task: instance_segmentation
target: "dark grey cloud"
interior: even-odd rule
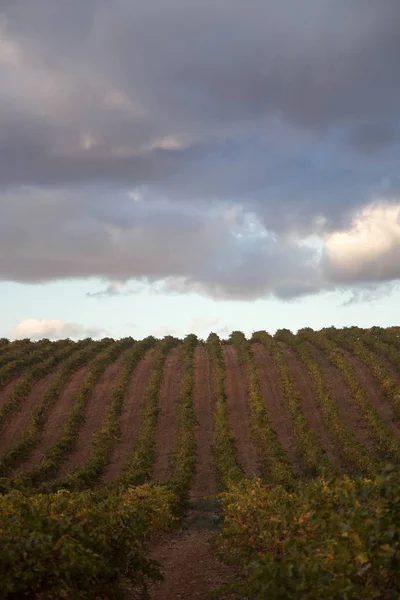
[[[384,283],[378,287],[372,284],[360,284],[353,289],[349,290],[349,297],[343,302],[341,306],[345,307],[360,303],[370,303],[372,304],[381,299],[390,295],[399,290],[399,286],[397,282]]]
[[[13,191],[1,196],[0,245],[0,279],[29,282],[44,282],[59,278],[98,276],[111,281],[104,291],[88,293],[92,298],[135,292],[135,286],[123,285],[130,279],[152,285],[155,290],[177,292],[193,291],[217,297],[254,298],[271,292],[283,297],[296,287],[299,293],[317,292],[321,284],[318,272],[311,263],[315,258],[315,251],[301,246],[295,242],[280,240],[268,234],[254,216],[250,216],[233,204],[230,208],[223,204],[211,208],[186,206],[163,200],[155,200],[139,193],[130,195],[66,193],[49,190],[23,189],[18,196]],[[119,210],[116,216],[112,209],[114,201],[118,202]]]
[[[22,281],[46,281],[57,278],[98,276],[114,282],[135,279],[176,291],[193,290],[219,297],[256,297],[271,292],[284,299],[345,283],[397,280],[398,241],[396,237],[389,251],[360,262],[348,276],[336,254],[328,254],[333,233],[351,230],[355,215],[379,197],[395,206],[399,202],[400,100],[400,5],[398,0],[351,0],[343,4],[332,0],[304,0],[300,11],[296,1],[227,0],[195,2],[179,0],[93,0],[64,2],[16,0],[0,3],[0,278]],[[320,249],[302,244],[300,239],[318,233],[328,246],[320,263]],[[116,294],[114,287],[103,290],[91,294]],[[136,202],[128,193],[142,195]]]

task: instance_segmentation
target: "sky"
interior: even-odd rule
[[[192,331],[203,338],[212,330],[224,337],[237,328],[250,335],[253,330],[305,327],[399,325],[400,287],[400,6],[399,0],[302,0],[300,15],[297,0],[84,0],[0,0],[0,337],[61,338],[184,335]]]

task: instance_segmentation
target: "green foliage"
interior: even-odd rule
[[[18,475],[2,487],[10,492],[0,497],[0,599],[122,598],[121,581],[128,579],[146,597],[146,580],[160,578],[158,567],[148,556],[148,543],[151,537],[174,526],[186,507],[196,462],[193,358],[198,339],[188,335],[182,343],[171,337],[155,343],[149,379],[141,412],[139,429],[125,468],[114,483],[88,491],[77,491],[97,483],[118,437],[122,403],[134,368],[153,342],[152,338],[133,343],[132,339],[56,343],[43,361],[33,361],[27,369],[10,410],[16,410],[34,382],[62,362],[32,414],[27,429],[0,464],[0,473],[4,473],[37,443],[49,410],[73,369],[94,358],[60,436],[37,468]],[[216,598],[236,593],[238,598],[332,600],[389,600],[400,597],[400,479],[393,469],[374,479],[333,478],[334,471],[317,436],[312,432],[302,409],[302,402],[282,350],[287,343],[295,350],[311,376],[325,424],[338,445],[344,459],[367,474],[377,467],[361,450],[340,419],[318,365],[304,340],[322,348],[350,387],[351,398],[378,442],[382,456],[400,456],[398,446],[370,403],[367,392],[355,381],[354,372],[331,337],[357,352],[363,349],[364,362],[373,361],[378,349],[394,364],[398,331],[362,331],[354,328],[344,332],[302,330],[297,337],[282,329],[274,339],[265,332],[254,333],[253,340],[262,343],[273,358],[290,416],[293,438],[306,475],[320,475],[315,481],[296,482],[269,422],[260,392],[258,374],[251,346],[240,332],[233,332],[231,341],[236,347],[246,375],[252,429],[268,486],[258,479],[246,480],[237,462],[235,440],[230,429],[225,391],[226,371],[220,339],[211,333],[206,344],[212,371],[214,434],[213,450],[224,493],[220,495],[224,521],[216,546],[226,561],[240,566],[244,576],[242,582],[216,593]],[[159,394],[166,355],[180,342],[181,382],[177,407],[178,433],[171,461],[171,476],[165,485],[148,484],[154,459]],[[55,484],[71,487],[55,493],[48,480],[55,476],[66,454],[72,449],[84,418],[87,401],[107,365],[127,350],[103,423],[93,436],[90,455],[86,463]],[[2,345],[0,351],[5,366],[24,354],[27,362],[50,342],[44,341],[41,347],[26,340]]]
[[[74,494],[64,490],[57,493],[26,497],[22,492],[13,492],[5,496],[0,496],[0,570],[1,576],[0,599],[16,600],[21,598],[44,599],[68,598],[81,599],[97,598],[108,599],[122,598],[121,579],[125,578],[146,589],[145,577],[161,579],[157,564],[146,556],[145,544],[152,532],[165,530],[174,523],[172,512],[173,496],[167,489],[159,486],[146,485],[138,488],[129,488],[121,493],[82,492]]]
[[[390,343],[390,337],[387,332],[388,330],[379,327],[375,327],[369,330],[362,330],[362,342],[375,352],[379,356],[384,356],[395,368],[398,373],[400,373],[400,350]]]
[[[258,482],[249,482],[233,487],[221,496],[225,519],[218,544],[220,552],[228,562],[240,565],[245,569],[244,583],[234,587],[241,597],[273,600],[296,599],[321,600],[336,600],[341,597],[350,600],[387,600],[400,597],[400,480],[393,470],[373,480],[344,478],[333,480],[319,479],[305,485],[300,485],[296,491],[290,493],[282,487],[263,486]],[[233,591],[230,587],[217,595],[221,598]]]
[[[286,455],[281,446],[275,431],[272,428],[265,409],[264,401],[261,395],[257,366],[249,343],[242,332],[236,331],[231,334],[229,341],[237,350],[240,361],[244,369],[246,380],[252,432],[262,470],[263,478],[272,483],[279,483],[289,485],[293,482],[294,474]]]
[[[43,346],[42,341],[37,342],[33,343],[27,339],[5,343],[0,345],[0,371],[10,362],[20,358],[22,353],[25,351],[28,346],[31,351],[34,348],[39,348]]]
[[[302,463],[303,469],[307,476],[314,476],[318,474],[331,475],[335,473],[335,468],[329,460],[319,439],[312,430],[304,414],[302,406],[302,401],[293,379],[291,376],[288,365],[285,359],[281,348],[277,340],[284,339],[285,333],[291,333],[286,330],[282,330],[277,332],[275,341],[267,332],[255,332],[252,339],[261,343],[270,352],[277,370],[284,397],[285,397],[291,419],[291,425],[298,455]]]
[[[293,348],[306,368],[313,383],[316,401],[318,402],[323,420],[334,442],[336,443],[338,451],[344,461],[352,471],[371,476],[372,474],[376,473],[377,466],[364,445],[358,441],[354,434],[345,424],[342,419],[336,403],[331,397],[321,369],[318,362],[314,357],[309,347],[305,344],[301,335],[295,336],[290,333],[285,335],[285,342]]]
[[[57,370],[52,380],[40,398],[33,411],[25,428],[20,437],[10,449],[7,453],[3,454],[0,460],[0,476],[4,476],[21,461],[25,459],[40,440],[40,434],[45,424],[48,412],[58,398],[72,373],[90,360],[96,354],[102,349],[111,343],[111,340],[105,340],[100,342],[84,341],[76,344],[75,351],[70,357],[65,359]]]
[[[46,341],[42,340],[38,342],[21,345],[19,344],[15,346],[13,344],[5,349],[5,355],[2,357],[0,369],[0,389],[2,389],[14,378],[21,374],[24,370],[48,357],[50,353],[54,352],[55,348],[66,345],[62,342],[51,344]]]
[[[392,377],[388,370],[375,353],[368,348],[365,342],[371,341],[362,329],[353,327],[341,329],[339,335],[331,330],[328,331],[328,336],[335,340],[338,339],[340,344],[359,358],[368,368],[376,380],[382,392],[392,406],[395,412],[397,417],[400,417],[400,390],[397,383]],[[400,353],[394,348],[390,346],[385,347],[383,344],[374,344],[378,351],[389,355],[393,360],[398,361],[396,366],[400,367]]]
[[[350,397],[354,405],[360,413],[371,436],[376,442],[376,449],[381,459],[396,462],[400,459],[400,448],[391,431],[387,426],[381,417],[378,411],[372,403],[369,397],[368,391],[358,382],[355,371],[352,365],[346,360],[342,350],[338,345],[331,337],[334,333],[334,329],[324,329],[319,332],[314,332],[309,329],[305,330],[301,330],[301,335],[320,348],[337,368],[340,375],[343,381],[350,391]]]
[[[61,432],[55,443],[50,447],[42,461],[38,466],[28,471],[22,472],[15,477],[12,483],[15,487],[36,486],[42,484],[56,475],[66,455],[73,450],[79,431],[79,429],[84,420],[86,406],[90,395],[93,391],[95,385],[103,373],[106,367],[114,361],[132,342],[132,338],[126,338],[109,344],[94,360],[79,390],[76,395],[73,407],[65,422]]]
[[[197,456],[195,434],[196,420],[193,403],[194,381],[194,372],[193,368],[194,352],[199,339],[191,333],[183,341],[180,352],[180,363],[181,379],[177,411],[178,429],[176,440],[172,454],[172,472],[167,484],[174,494],[177,501],[176,510],[181,514],[185,509],[188,502],[190,485],[194,475]]]
[[[166,357],[169,351],[178,344],[179,340],[171,336],[167,336],[156,344],[144,401],[142,409],[140,413],[140,423],[139,430],[125,465],[116,482],[118,486],[137,485],[143,483],[149,479],[150,474],[154,459],[155,445],[155,434],[159,411],[158,399],[163,377],[163,369]]]
[[[214,429],[214,436],[213,449],[215,462],[221,483],[224,488],[233,482],[240,482],[243,478],[243,473],[238,463],[237,454],[236,441],[229,424],[227,400],[226,396],[225,387],[226,370],[220,340],[217,334],[211,332],[207,340],[207,348],[211,363],[211,367],[214,407],[213,415]]]
[[[50,373],[57,365],[74,353],[76,348],[76,344],[70,341],[63,341],[61,342],[56,342],[51,346],[52,350],[46,349],[37,354],[34,362],[29,368],[24,367],[24,372],[21,378],[17,381],[12,390],[1,406],[0,413],[0,430],[3,429],[13,413],[17,411],[32,388],[36,381]]]
[[[0,376],[0,389],[3,389],[10,381],[23,373],[32,366],[39,364],[48,358],[60,349],[72,344],[72,342],[67,342],[63,340],[56,342],[49,342],[49,340],[42,340],[34,343],[28,342],[21,344],[11,345],[11,348],[7,347],[6,355],[1,359]]]
[[[51,487],[65,487],[70,489],[83,488],[96,482],[101,476],[120,433],[119,423],[123,404],[131,379],[133,371],[149,348],[155,343],[154,337],[149,337],[139,342],[136,342],[126,354],[117,382],[112,392],[110,401],[104,418],[99,428],[93,435],[89,455],[85,463],[67,474],[64,480],[56,480]]]

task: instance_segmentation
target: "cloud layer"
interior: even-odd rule
[[[104,334],[106,330],[93,327],[85,327],[77,323],[71,323],[56,319],[48,319],[28,318],[20,321],[12,330],[10,336],[13,339],[21,339],[25,338],[36,339],[46,338],[51,339],[61,339],[65,338],[80,339],[88,337],[95,338]]]
[[[98,276],[110,281],[102,295],[123,293],[141,283],[176,292],[194,291],[218,298],[256,298],[271,293],[284,299],[337,287],[376,286],[399,279],[399,190],[400,78],[398,74],[400,6],[397,0],[352,0],[342,5],[332,0],[304,0],[299,20],[295,0],[192,2],[177,0],[89,0],[83,3],[76,0],[54,7],[50,0],[17,0],[3,4],[0,13],[0,279],[33,282],[65,278]],[[132,278],[137,284],[117,287]]]

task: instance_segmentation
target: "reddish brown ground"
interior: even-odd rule
[[[240,364],[236,349],[231,345],[224,345],[223,350],[226,369],[226,390],[228,405],[230,426],[236,439],[238,460],[247,478],[259,473],[259,468],[257,454],[251,436],[251,428],[246,385],[243,371]]]
[[[175,347],[169,353],[166,359],[164,368],[163,379],[159,397],[159,407],[160,409],[156,433],[156,437],[155,460],[152,474],[152,478],[159,482],[163,482],[168,478],[170,471],[170,455],[173,449],[178,429],[177,416],[177,404],[179,393],[180,371],[180,354],[179,347]]]
[[[235,578],[235,571],[232,567],[228,567],[219,561],[213,553],[210,547],[210,542],[215,535],[213,531],[193,529],[194,530],[184,530],[168,538],[154,549],[152,557],[161,563],[164,581],[150,585],[150,595],[152,600],[191,600],[200,599],[205,600],[209,591],[216,589],[222,585],[232,583]]]
[[[51,373],[35,383],[27,397],[23,399],[19,410],[15,413],[7,424],[0,437],[0,454],[4,453],[17,441],[28,422],[32,412],[35,406],[46,389],[54,377],[54,373]]]
[[[195,351],[194,363],[195,377],[194,406],[197,422],[196,436],[197,450],[197,457],[196,474],[191,493],[191,498],[195,499],[216,493],[218,489],[217,480],[212,449],[213,435],[213,402],[210,360],[205,346],[199,344]]]
[[[122,468],[132,446],[132,442],[138,430],[139,420],[139,413],[145,396],[146,388],[151,368],[151,363],[154,352],[151,348],[139,363],[133,372],[130,384],[123,404],[120,424],[121,436],[111,456],[110,462],[106,468],[103,478],[103,483],[109,483],[118,475]]]
[[[382,419],[385,423],[392,431],[396,437],[400,437],[400,429],[399,425],[396,421],[396,416],[391,406],[380,390],[378,384],[366,365],[359,359],[345,350],[342,350],[345,358],[350,365],[354,368],[356,378],[358,382],[367,392],[369,398],[379,413]]]
[[[352,402],[351,395],[347,387],[343,381],[338,370],[329,360],[321,350],[309,344],[307,344],[314,357],[318,362],[331,397],[337,405],[341,418],[347,427],[354,433],[355,437],[367,447],[371,453],[375,452],[374,440],[370,436],[367,428],[362,416]]]
[[[303,364],[301,363],[294,350],[283,343],[279,343],[288,365],[291,376],[294,381],[302,402],[302,406],[304,414],[312,429],[320,439],[323,446],[330,461],[342,471],[345,470],[334,443],[331,439],[323,421],[321,413],[316,400],[312,382]]]
[[[300,474],[302,472],[301,463],[297,455],[292,433],[291,420],[287,404],[284,398],[279,380],[279,376],[274,365],[273,360],[269,352],[262,344],[257,343],[252,345],[253,351],[258,369],[261,393],[264,400],[269,420],[278,437],[279,441],[295,471]]]
[[[125,354],[123,352],[115,361],[106,368],[100,380],[95,386],[93,392],[89,397],[86,409],[85,420],[79,432],[75,448],[67,457],[62,466],[60,472],[61,477],[74,468],[83,464],[89,455],[91,444],[93,434],[101,424],[103,418],[105,414],[113,389],[118,377]]]
[[[63,425],[74,403],[75,396],[82,384],[89,367],[82,367],[71,376],[67,384],[57,400],[49,412],[46,424],[41,434],[39,445],[34,449],[27,460],[21,465],[20,470],[30,469],[37,465],[43,458],[48,449],[53,445],[61,431]]]

